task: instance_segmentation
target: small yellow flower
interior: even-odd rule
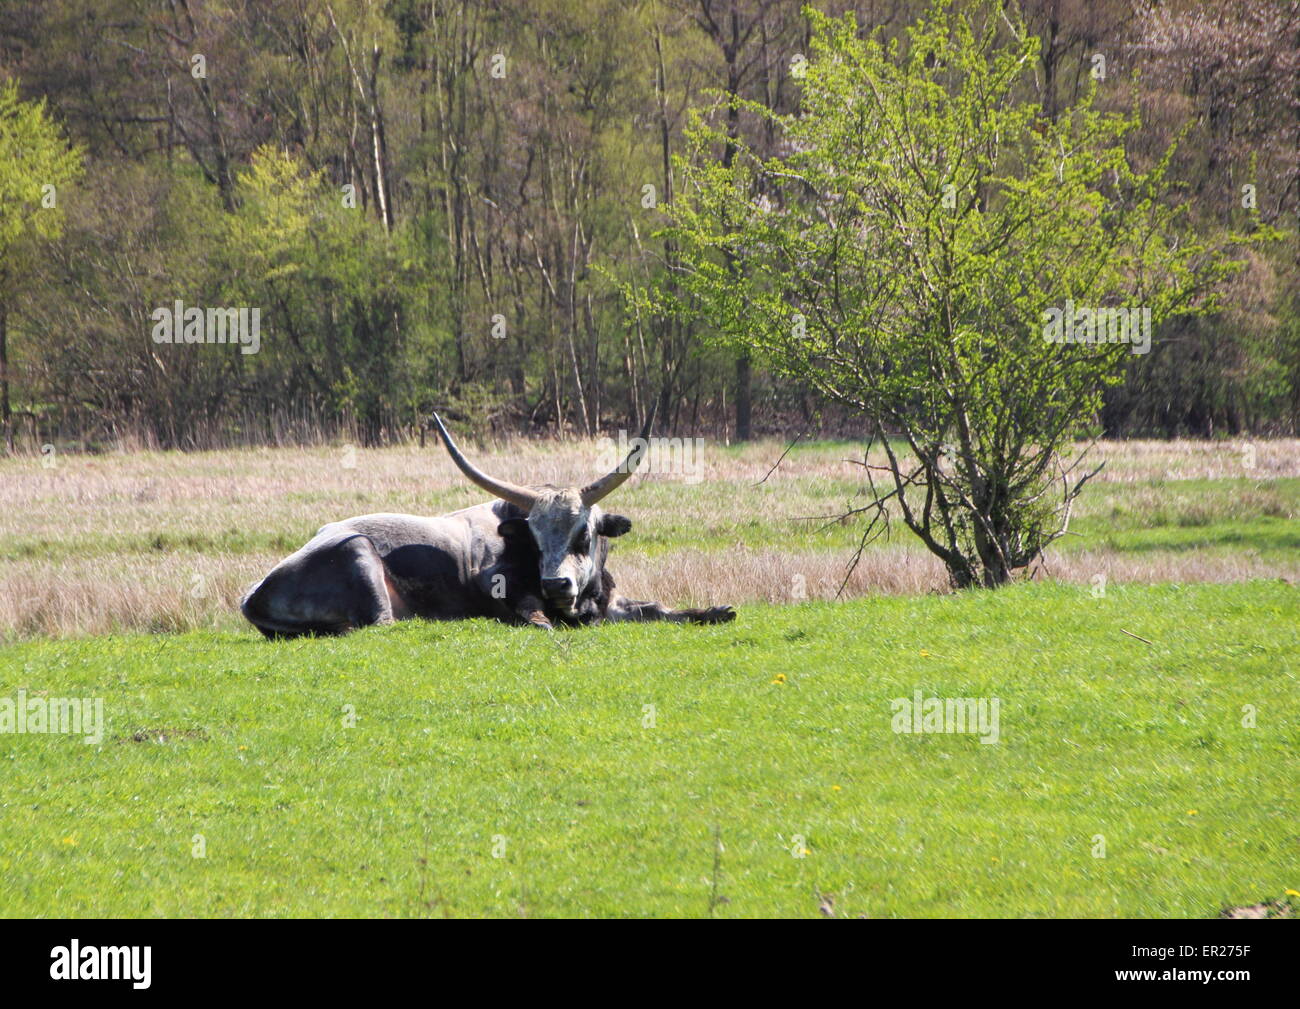
[[[804,856],[810,855],[811,853],[809,849],[803,848],[800,853]]]
[[[778,673],[771,682],[773,684],[782,685],[786,683],[786,676],[782,673]]]
[[[832,788],[833,791],[841,791],[842,789],[840,785],[833,785]]]
[[[1284,892],[1286,896],[1293,897],[1300,897],[1300,891],[1292,889],[1286,889]]]
[[[921,657],[929,657],[931,653],[926,650],[922,649],[919,653]]]
[[[249,748],[245,745],[240,745],[238,748],[239,751],[245,751]]]
[[[1187,810],[1187,815],[1194,816],[1198,815],[1198,810],[1194,809]]]
[[[78,843],[75,837],[69,836],[62,839],[62,844],[66,846],[77,846]]]

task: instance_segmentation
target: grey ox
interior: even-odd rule
[[[439,620],[485,617],[551,629],[555,624],[582,625],[604,621],[666,621],[714,624],[735,619],[731,606],[674,611],[656,602],[632,601],[618,594],[605,564],[611,538],[628,533],[632,523],[624,516],[603,512],[596,504],[626,481],[645,455],[652,416],[622,465],[585,487],[522,486],[489,476],[466,460],[435,413],[434,419],[449,455],[466,477],[498,499],[438,517],[378,513],[327,524],[302,548],[276,566],[242,601],[241,612],[268,638],[345,633],[356,628],[416,617]]]

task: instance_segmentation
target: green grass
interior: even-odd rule
[[[316,529],[303,524],[289,532],[231,529],[216,531],[161,531],[153,533],[104,533],[82,534],[74,538],[12,537],[0,544],[0,562],[30,559],[61,560],[73,558],[195,553],[227,553],[238,554],[269,550],[292,552],[313,536]]]
[[[1080,538],[1067,541],[1070,548],[1087,547],[1093,549],[1103,548],[1122,553],[1139,553],[1157,551],[1183,552],[1191,550],[1229,556],[1246,550],[1271,559],[1294,559],[1300,549],[1300,524],[1294,520],[1269,517],[1257,517],[1249,520],[1227,520],[1193,524],[1105,530],[1093,528],[1082,534]]]
[[[723,916],[817,916],[818,894],[833,893],[837,916],[1203,916],[1300,888],[1300,832],[1295,819],[1300,763],[1300,598],[1283,583],[1112,588],[1099,600],[1082,588],[1042,583],[968,594],[745,609],[729,627],[615,626],[550,634],[478,622],[373,628],[348,637],[273,645],[243,632],[34,641],[0,649],[0,695],[103,696],[109,728],[100,746],[67,737],[0,735],[0,913],[7,915]],[[890,700],[920,690],[929,696],[999,698],[1001,742],[984,746],[972,735],[899,735],[891,731]],[[194,834],[204,835],[207,858],[191,857]],[[1257,728],[1242,727],[1243,705],[1257,711]],[[1105,836],[1106,858],[1093,858],[1094,835]],[[355,707],[356,727],[343,726],[345,704]],[[715,830],[723,843],[715,876]]]

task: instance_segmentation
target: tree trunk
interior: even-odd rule
[[[736,386],[735,395],[736,429],[735,437],[737,441],[748,441],[751,437],[752,399],[752,371],[751,360],[748,352],[742,351],[736,362]]]
[[[383,113],[378,93],[378,72],[381,61],[381,50],[377,43],[373,49],[369,83],[371,150],[373,163],[375,194],[378,213],[386,233],[391,232],[394,222],[394,218],[387,172],[387,148]]]
[[[10,394],[7,339],[7,300],[0,294],[0,425],[3,429],[6,451],[10,454],[15,453]]]
[[[737,152],[740,133],[739,110],[735,104],[740,95],[741,85],[740,53],[741,45],[741,30],[738,10],[734,1],[730,8],[730,39],[722,44],[728,78],[727,89],[730,100],[727,113],[727,138],[721,162],[724,168],[730,170]],[[751,433],[752,399],[752,367],[748,351],[742,351],[736,361],[735,418],[735,441],[748,441]],[[733,255],[729,252],[725,256],[728,269],[735,274],[739,269]]]

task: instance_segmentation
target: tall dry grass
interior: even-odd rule
[[[435,514],[480,501],[483,493],[468,485],[433,443],[375,450],[340,446],[185,453],[149,452],[59,456],[51,467],[34,455],[0,460],[0,638],[243,626],[235,608],[241,592],[325,522],[378,510]],[[627,594],[678,603],[782,601],[833,597],[840,587],[856,536],[850,526],[813,539],[801,517],[830,514],[857,500],[862,474],[852,445],[820,445],[795,452],[772,472],[784,444],[761,441],[734,449],[706,444],[698,484],[670,475],[639,477],[619,492],[616,507],[632,516],[638,527],[617,545],[610,566]],[[1080,515],[1106,515],[1108,510],[1176,509],[1178,522],[1195,521],[1199,509],[1212,518],[1288,514],[1286,501],[1268,486],[1269,479],[1300,476],[1300,439],[1256,443],[1134,442],[1100,444],[1093,452],[1108,465],[1081,504]],[[1300,578],[1300,561],[1279,563],[1244,550],[1229,554],[1157,550],[1134,554],[1102,549],[1051,554],[1036,575],[1087,584],[1100,572],[1112,581],[1228,581],[1261,577]],[[594,442],[516,442],[478,448],[474,456],[485,468],[518,482],[570,484],[595,476],[598,447]],[[943,568],[904,534],[870,549],[844,585],[844,595],[945,591]],[[1183,481],[1247,479],[1213,494]]]

